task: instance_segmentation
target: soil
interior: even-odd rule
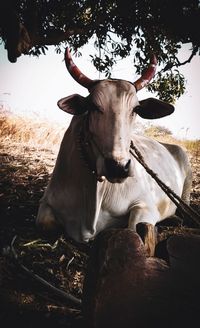
[[[2,327],[7,328],[15,326],[30,328],[35,327],[39,328],[44,326],[61,328],[74,327],[84,327],[83,320],[80,309],[71,305],[63,298],[57,296],[48,288],[43,286],[23,270],[22,264],[32,272],[43,278],[54,286],[81,299],[83,282],[90,245],[86,247],[80,247],[67,240],[62,236],[55,236],[47,240],[36,229],[35,222],[39,201],[46,187],[56,159],[56,152],[45,149],[38,149],[8,142],[4,142],[1,148],[1,179],[0,186],[1,208],[0,231],[0,300],[1,304],[0,313],[0,322]],[[200,175],[198,171],[200,160],[196,154],[190,154],[193,173],[193,183],[191,197],[191,206],[198,211],[200,210],[199,198],[200,194]],[[12,252],[12,245],[17,253],[17,261]],[[186,221],[187,226],[195,227],[191,221]]]

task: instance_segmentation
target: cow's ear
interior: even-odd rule
[[[74,94],[67,97],[60,99],[57,104],[59,108],[68,113],[74,115],[80,115],[86,112],[87,110],[87,108],[85,104],[86,103],[85,98],[77,94]]]
[[[163,101],[153,98],[149,98],[138,102],[141,104],[140,105],[136,107],[135,112],[141,117],[147,119],[156,119],[164,117],[173,113],[174,111],[174,106]]]

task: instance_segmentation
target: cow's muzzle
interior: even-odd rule
[[[111,158],[105,158],[105,162],[106,176],[107,179],[112,182],[115,182],[119,180],[127,178],[129,176],[129,172],[130,168],[131,160],[118,161]]]

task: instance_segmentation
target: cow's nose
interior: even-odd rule
[[[105,161],[105,166],[107,174],[108,177],[113,178],[124,178],[128,177],[128,174],[130,166],[131,160],[118,161],[110,158],[106,158]]]

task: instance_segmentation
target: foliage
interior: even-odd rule
[[[48,45],[56,45],[56,52],[61,52],[63,43],[68,43],[75,52],[84,45],[94,36],[94,46],[98,52],[91,59],[96,68],[110,77],[112,67],[116,61],[129,55],[132,49],[136,49],[134,56],[134,61],[138,75],[147,67],[147,58],[154,52],[162,69],[157,75],[155,82],[149,86],[149,91],[157,91],[159,98],[172,102],[184,92],[184,78],[178,71],[179,66],[191,61],[192,57],[200,51],[200,9],[199,0],[135,0],[131,1],[125,0],[101,0],[97,1],[87,0],[38,0],[34,1],[22,0],[2,0],[0,6],[0,35],[8,51],[8,57],[13,63],[22,52],[38,56],[42,53],[46,53]],[[182,43],[191,43],[191,56],[181,64],[177,56]]]
[[[148,85],[147,87],[149,91],[157,93],[159,97],[167,102],[175,103],[176,99],[177,98],[178,98],[183,94],[185,90],[185,86],[184,81],[185,83],[184,77],[177,69],[173,70],[170,69],[169,72],[159,72],[154,78],[153,82]]]

